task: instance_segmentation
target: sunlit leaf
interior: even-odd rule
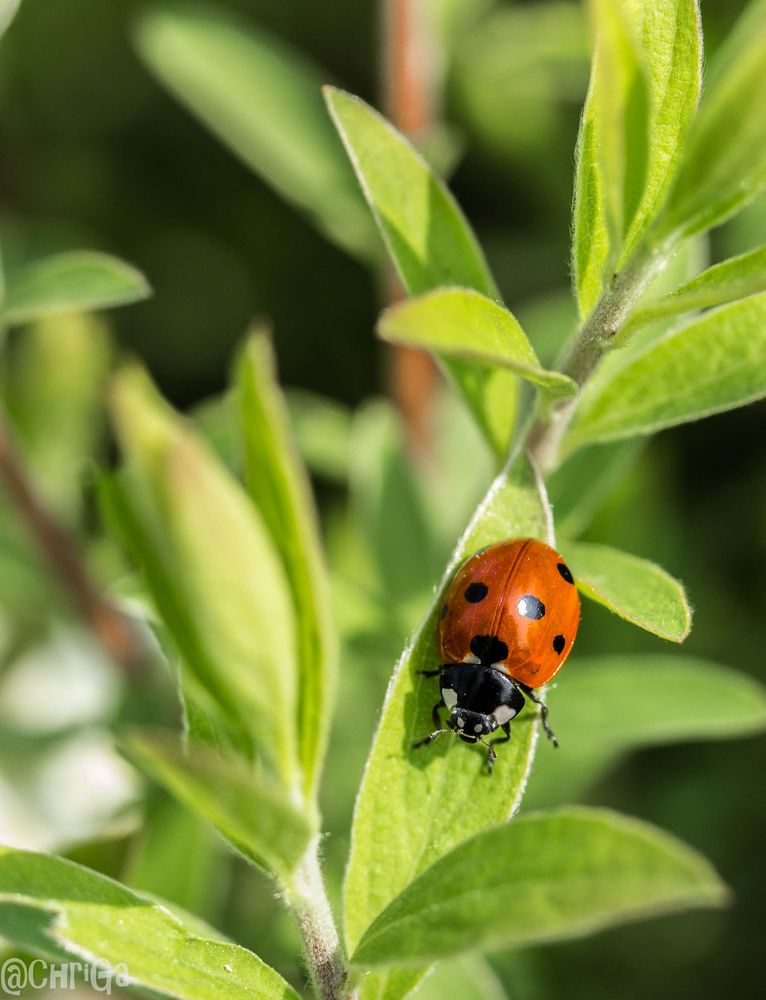
[[[479,833],[430,866],[389,905],[365,933],[350,961],[361,966],[429,960],[475,949],[516,946],[583,936],[615,924],[690,908],[722,906],[728,899],[728,891],[710,864],[694,850],[649,824],[608,811],[572,807],[555,812],[531,814]]]
[[[229,1000],[234,996],[251,996],[271,1000],[297,1000],[297,993],[273,970],[247,949],[215,939],[199,937],[196,928],[187,927],[166,907],[136,893],[103,876],[64,859],[0,847],[0,935],[33,952],[71,962],[73,957],[126,976],[131,986],[177,1000]]]
[[[586,443],[609,441],[649,433],[747,404],[766,395],[766,292],[711,311],[649,344],[606,380],[599,379],[585,389],[565,444],[565,450],[570,451]]]
[[[122,739],[128,756],[192,812],[212,823],[229,842],[248,859],[268,871],[279,875],[283,882],[289,884],[292,873],[303,855],[315,830],[309,819],[289,802],[287,792],[264,774],[245,767],[242,761],[201,746],[182,746],[178,737],[171,733],[139,731],[129,733]]]
[[[753,250],[710,267],[681,285],[671,293],[638,309],[631,317],[626,335],[636,328],[663,318],[676,316],[689,312],[706,309],[766,291],[766,246],[760,246]]]
[[[321,87],[329,74],[308,62],[305,56],[256,26],[210,3],[158,3],[141,13],[135,36],[139,53],[155,75],[199,119],[285,199],[307,212],[322,232],[354,255],[368,259],[374,255],[375,235],[352,175],[322,106]]]
[[[439,696],[435,679],[419,676],[417,671],[438,667],[434,641],[442,591],[459,562],[486,544],[508,537],[532,536],[550,539],[549,510],[535,472],[521,456],[494,483],[458,545],[438,593],[424,621],[403,656],[392,679],[357,800],[345,886],[346,939],[352,951],[371,921],[419,872],[474,832],[506,819],[518,806],[531,762],[537,730],[533,713],[523,715],[514,726],[512,741],[499,756],[492,777],[487,776],[484,755],[447,735],[430,747],[413,749],[412,744],[432,729],[431,707]],[[365,989],[365,996],[385,996],[386,984],[377,977]],[[408,969],[411,989],[420,976]]]
[[[116,378],[112,399],[112,412],[127,465],[122,485],[134,524],[128,536],[148,586],[189,675],[200,689],[230,717],[290,787],[295,780],[297,727],[296,698],[297,677],[294,615],[289,589],[281,561],[261,517],[245,492],[186,423],[160,398],[142,372],[127,369]]]
[[[105,254],[87,251],[61,253],[32,263],[8,277],[0,318],[8,325],[18,324],[56,313],[79,311],[84,312],[109,308],[142,300],[150,294],[149,285],[141,273],[124,262]]]
[[[14,18],[22,0],[0,0],[0,36],[4,33]]]
[[[573,271],[581,316],[588,316],[605,286],[607,275],[613,268],[623,243],[624,234],[634,215],[644,188],[647,168],[649,91],[636,31],[635,14],[623,0],[592,0],[591,9],[596,39],[590,84],[581,121],[577,150],[573,228]]]
[[[287,410],[276,381],[273,353],[267,335],[255,333],[245,347],[238,370],[238,392],[239,416],[244,443],[247,486],[281,556],[290,586],[296,615],[299,682],[298,691],[298,726],[301,760],[307,792],[314,788],[322,764],[331,722],[336,668],[336,641],[331,622],[328,582],[311,488],[291,434]]]
[[[389,308],[381,316],[378,326],[379,336],[392,343],[403,343],[427,349],[443,356],[452,356],[488,365],[501,366],[555,394],[563,395],[572,394],[577,390],[576,384],[560,373],[543,369],[521,326],[511,313],[480,293],[463,288],[447,288],[428,293]]]
[[[756,0],[749,3],[737,24],[715,57],[706,76],[705,93],[699,113],[690,131],[682,165],[672,191],[666,214],[661,223],[660,236],[678,230],[688,235],[719,224],[754,199],[766,184],[766,75],[763,71],[766,60],[766,1]]]
[[[643,191],[632,215],[625,218],[628,225],[620,261],[625,261],[654,220],[664,202],[679,166],[688,129],[697,109],[702,83],[702,36],[698,0],[644,0],[639,5],[641,11],[639,35],[642,58],[646,74],[649,106],[647,128],[648,147]]]
[[[584,595],[604,605],[619,616],[644,629],[670,641],[683,642],[691,628],[691,612],[683,586],[658,566],[646,560],[607,546],[574,542],[562,544],[562,550],[571,568],[578,586]]]
[[[324,89],[327,103],[398,274],[408,294],[416,295],[444,285],[465,286],[497,299],[498,294],[480,248],[463,215],[447,188],[401,134],[367,104],[351,95],[329,87]],[[516,380],[511,373],[500,370],[491,371],[466,362],[446,359],[444,364],[498,456],[505,456],[516,411]]]

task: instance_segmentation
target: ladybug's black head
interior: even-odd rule
[[[497,729],[498,723],[494,716],[456,706],[452,711],[447,723],[448,727],[454,731],[460,738],[467,742],[474,742]]]

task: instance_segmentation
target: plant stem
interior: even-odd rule
[[[581,327],[560,366],[560,370],[574,380],[581,389],[576,395],[537,415],[526,437],[526,446],[530,455],[544,474],[552,471],[558,464],[561,444],[580,398],[582,388],[595,371],[606,353],[612,348],[615,339],[651,280],[665,267],[672,253],[672,246],[668,245],[638,254],[626,268],[615,276],[610,288],[604,292],[591,314]]]
[[[73,540],[54,515],[46,508],[33,486],[13,445],[8,427],[0,413],[0,475],[10,500],[22,517],[53,573],[59,580],[84,619],[95,633],[110,656],[125,669],[132,670],[140,662],[140,650],[138,640],[128,620],[102,596],[89,574]]]
[[[388,117],[398,130],[415,141],[433,128],[436,117],[441,78],[436,39],[429,23],[429,12],[421,0],[382,0],[382,24],[383,46],[382,75],[383,103]],[[402,416],[411,457],[417,460],[427,458],[431,451],[433,404],[440,380],[439,372],[431,355],[424,351],[404,345],[392,345],[390,349],[390,372],[391,392]],[[405,296],[396,274],[389,265],[386,284],[388,303],[394,303]]]
[[[345,958],[328,899],[320,865],[317,837],[313,840],[296,871],[294,885],[289,897],[289,902],[294,912],[303,943],[305,958],[316,994],[322,1000],[355,1000],[357,995],[355,990],[349,986]]]

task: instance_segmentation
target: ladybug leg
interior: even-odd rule
[[[435,729],[441,729],[442,724],[439,712],[441,707],[446,707],[442,696],[439,701],[433,706],[432,713],[432,717]]]
[[[491,745],[495,746],[496,745],[505,743],[510,741],[511,739],[510,722],[506,722],[500,727],[505,735],[497,738],[491,741]]]
[[[413,749],[422,747],[428,745],[441,735],[445,733],[449,733],[450,729],[438,728],[422,739],[411,744]]]
[[[440,707],[446,707],[442,697],[438,700],[433,707],[432,712],[432,717],[434,726],[434,730],[427,736],[423,739],[412,744],[412,748],[418,748],[429,744],[440,735],[451,730],[443,728],[441,719],[439,713]]]
[[[548,717],[549,713],[547,705],[535,694],[533,690],[526,685],[520,684],[516,683],[532,701],[540,707],[540,716],[542,725],[547,737],[557,749],[559,745],[558,740],[548,721]]]
[[[497,754],[494,748],[493,744],[497,742],[505,742],[505,740],[496,740],[489,743],[480,738],[477,742],[479,742],[487,748],[486,764],[488,773],[492,774],[494,765],[497,758]]]
[[[423,739],[413,743],[411,748],[418,748],[428,745],[436,739],[441,734],[450,732],[450,730],[443,727],[439,712],[439,709],[446,706],[442,695],[434,705],[432,711],[432,717],[435,730]],[[442,674],[442,666],[434,670],[425,670],[417,671],[418,674],[428,677],[438,676]]]
[[[495,762],[497,758],[497,754],[494,748],[496,745],[508,742],[511,738],[510,723],[507,722],[500,727],[505,735],[493,740],[488,743],[482,740],[480,742],[488,748],[487,759],[487,767],[488,773],[492,773]]]
[[[435,729],[441,730],[442,723],[439,714],[439,709],[446,706],[442,696],[432,709],[432,717]],[[440,667],[433,670],[421,670],[417,671],[418,674],[427,677],[434,677],[442,674],[444,667]]]

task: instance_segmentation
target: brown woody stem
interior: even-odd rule
[[[72,537],[46,507],[33,486],[13,443],[4,417],[0,413],[0,475],[9,498],[23,520],[43,556],[82,617],[95,633],[109,655],[122,666],[132,670],[139,663],[141,651],[135,632],[127,619],[103,597],[90,577]]]

